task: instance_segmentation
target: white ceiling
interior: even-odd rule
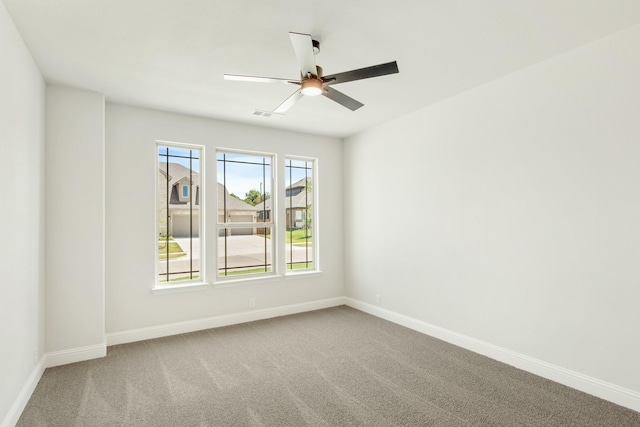
[[[3,0],[47,82],[71,85],[104,93],[108,101],[332,136],[343,137],[454,95],[628,27],[640,22],[640,1],[636,0],[350,0],[55,0]],[[273,110],[296,89],[289,85],[225,81],[223,73],[289,78],[300,77],[288,31],[310,34],[322,44],[316,61],[329,74],[397,60],[400,74],[335,85],[336,89],[366,104],[355,113],[323,97],[303,98],[278,121],[251,116],[254,109]]]

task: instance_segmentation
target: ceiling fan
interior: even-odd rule
[[[279,105],[273,112],[278,113],[284,113],[296,102],[304,96],[313,96],[322,95],[353,111],[365,105],[358,101],[334,89],[332,85],[342,83],[397,73],[399,72],[396,61],[335,74],[323,77],[322,68],[316,65],[314,55],[319,53],[319,42],[312,39],[310,35],[290,32],[290,37],[300,68],[300,80],[251,76],[224,74],[225,80],[237,80],[242,81],[291,84],[300,86],[300,88]]]

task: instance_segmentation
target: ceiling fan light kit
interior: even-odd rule
[[[322,68],[317,66],[314,55],[320,52],[320,45],[318,41],[312,39],[310,35],[290,32],[290,37],[300,68],[300,80],[227,74],[223,75],[226,80],[233,80],[257,82],[278,82],[301,86],[295,92],[276,108],[273,112],[281,114],[288,110],[296,102],[304,96],[315,96],[322,95],[353,111],[357,110],[364,105],[358,101],[334,89],[330,85],[376,77],[399,72],[396,61],[355,70],[335,74],[323,77]]]
[[[307,78],[302,81],[301,86],[301,93],[306,96],[315,96],[320,95],[323,91],[323,82],[319,79],[312,77],[311,78]]]

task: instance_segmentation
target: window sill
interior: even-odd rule
[[[156,285],[152,288],[152,292],[154,295],[163,294],[183,292],[198,291],[206,290],[212,286],[208,283],[204,282],[191,282],[191,283],[180,285]]]
[[[315,270],[311,271],[305,271],[292,273],[288,273],[284,276],[286,281],[287,280],[293,280],[306,278],[317,277],[322,275],[322,271],[318,270]]]
[[[156,285],[151,289],[154,295],[174,293],[184,292],[201,291],[208,289],[212,287],[217,288],[224,288],[259,283],[271,282],[278,281],[282,279],[289,280],[307,279],[314,277],[318,277],[322,275],[322,271],[310,271],[291,273],[284,275],[274,275],[258,277],[248,277],[216,281],[212,284],[205,282],[196,282],[180,285]]]

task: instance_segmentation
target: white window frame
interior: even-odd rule
[[[205,146],[203,145],[161,140],[156,140],[154,145],[155,193],[154,201],[155,221],[154,231],[155,235],[154,243],[155,267],[154,285],[152,289],[154,293],[176,292],[207,287],[206,256],[206,227],[205,223],[206,213],[205,204],[206,196],[206,177]],[[198,236],[200,256],[200,265],[198,271],[198,277],[190,280],[168,281],[164,282],[160,281],[160,264],[159,260],[160,254],[158,240],[160,233],[160,215],[158,207],[159,183],[157,177],[159,170],[159,147],[165,147],[198,151],[199,155],[200,171],[198,172],[200,179],[199,187],[198,212]],[[192,203],[196,203],[195,195],[198,193],[194,192],[189,187],[189,194],[194,196]],[[182,183],[178,192],[179,199],[182,194]],[[167,234],[169,234],[169,225],[167,222]],[[168,191],[172,191],[169,187]],[[170,198],[170,194],[166,197]]]
[[[216,210],[215,233],[216,239],[215,252],[215,277],[214,286],[220,287],[264,280],[273,280],[280,275],[280,266],[278,253],[279,229],[277,222],[273,218],[277,218],[278,192],[278,187],[276,178],[278,167],[278,159],[276,153],[247,150],[242,150],[231,148],[216,147],[215,156],[215,165],[214,172],[217,186],[218,168],[218,154],[222,153],[251,156],[260,157],[268,157],[270,160],[270,174],[268,178],[271,182],[271,209],[269,222],[219,222],[218,212],[224,208],[219,205],[219,201],[217,197],[215,202]],[[220,271],[218,247],[217,241],[220,237],[220,232],[225,229],[231,229],[248,228],[271,228],[270,248],[271,254],[271,271],[227,276],[221,276]],[[227,216],[225,212],[223,217],[225,221]]]
[[[282,167],[285,175],[282,188],[278,193],[284,198],[284,218],[283,216],[284,225],[281,232],[285,245],[285,249],[283,255],[283,269],[286,277],[297,277],[321,273],[319,250],[320,243],[319,228],[319,221],[320,217],[319,213],[320,207],[318,202],[319,198],[318,159],[316,158],[294,155],[285,155]],[[287,181],[286,177],[287,165],[287,160],[302,161],[311,163],[312,167],[312,207],[313,211],[312,220],[312,257],[313,267],[308,269],[302,269],[298,270],[294,269],[287,269],[288,260],[286,254],[286,245],[290,244],[286,242],[286,236],[283,234],[287,232],[286,215],[286,193]],[[289,186],[293,183],[289,182]]]

